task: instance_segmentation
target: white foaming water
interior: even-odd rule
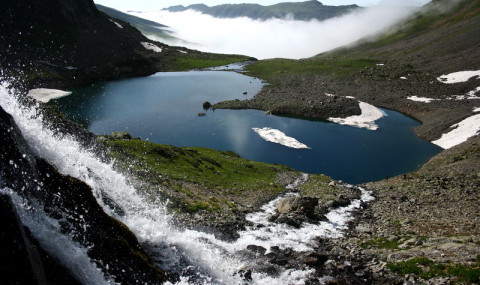
[[[143,197],[129,184],[124,176],[114,170],[112,165],[100,161],[92,151],[83,149],[73,137],[66,136],[60,137],[42,123],[42,117],[36,108],[27,108],[20,105],[13,94],[3,85],[0,85],[0,105],[12,115],[32,149],[39,155],[54,165],[63,174],[70,175],[79,179],[91,186],[98,201],[107,213],[122,221],[135,233],[139,240],[147,245],[153,252],[155,260],[159,260],[163,268],[169,270],[175,269],[179,272],[193,269],[205,284],[240,284],[244,282],[236,272],[248,265],[248,261],[235,256],[236,251],[245,249],[247,245],[253,244],[263,246],[267,249],[271,246],[276,245],[282,248],[290,247],[298,251],[310,250],[314,244],[314,238],[319,236],[328,237],[340,237],[348,221],[352,218],[350,213],[354,209],[360,207],[361,201],[356,199],[350,206],[338,209],[327,216],[330,221],[317,224],[306,224],[299,230],[285,225],[268,222],[268,217],[273,213],[276,200],[264,206],[262,212],[249,215],[247,219],[264,228],[251,227],[240,233],[240,238],[234,242],[227,242],[216,239],[213,235],[192,230],[179,230],[173,225],[164,205]],[[314,270],[298,271],[286,270],[276,278],[258,273],[252,273],[252,284],[303,284],[305,280]],[[119,216],[104,203],[102,197],[107,197],[122,209],[123,214]],[[362,188],[362,201],[374,199]],[[185,275],[178,284],[188,284],[190,279]],[[308,178],[304,175],[296,183],[301,183]],[[68,261],[72,255],[67,254],[64,258]],[[293,188],[298,185],[291,184],[289,188]],[[96,277],[91,276],[93,284]],[[198,285],[199,279],[194,282]],[[52,238],[50,242],[57,240]]]
[[[315,245],[315,238],[319,237],[330,238],[338,238],[343,236],[343,230],[347,230],[347,223],[353,219],[352,212],[361,207],[361,203],[370,201],[374,199],[369,192],[362,188],[358,188],[361,192],[361,198],[353,201],[350,205],[333,210],[326,215],[327,221],[323,221],[317,224],[307,223],[303,223],[302,227],[298,229],[288,225],[276,223],[269,221],[270,217],[275,214],[275,210],[278,202],[287,196],[298,195],[295,193],[289,193],[270,202],[262,207],[262,211],[250,214],[245,217],[255,225],[250,227],[245,231],[240,233],[240,237],[235,243],[245,247],[250,244],[260,245],[268,249],[272,246],[278,246],[283,249],[287,248],[291,248],[298,252],[307,251],[312,250]],[[347,187],[354,187],[349,185]]]

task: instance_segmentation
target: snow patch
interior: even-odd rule
[[[179,52],[185,54],[187,54],[187,51],[181,50],[176,50]]]
[[[141,42],[142,46],[146,49],[151,50],[158,53],[162,52],[162,48],[161,48],[154,44],[147,42]]]
[[[480,87],[477,87],[477,88],[468,92],[464,95],[454,95],[450,97],[446,98],[449,100],[465,100],[480,99],[480,97],[475,95],[476,93],[480,91]]]
[[[293,138],[288,136],[284,133],[279,130],[266,127],[264,128],[253,128],[254,131],[267,141],[280,144],[291,148],[302,149],[309,149],[311,148]]]
[[[469,80],[470,78],[475,77],[480,78],[480,70],[475,70],[477,71],[461,71],[448,74],[444,75],[442,75],[436,79],[439,81],[446,84],[451,84],[465,82]]]
[[[375,65],[377,66],[384,66],[386,64],[382,63],[378,63],[378,64]]]
[[[56,99],[67,96],[73,94],[71,93],[73,92],[54,89],[37,88],[39,89],[33,89],[28,92],[27,96],[29,96],[41,102],[46,103],[53,99]]]
[[[443,134],[440,139],[431,142],[445,149],[450,148],[464,142],[468,139],[480,133],[480,114],[477,114],[465,119],[458,123],[451,126],[452,130],[447,133]],[[480,111],[480,108],[477,108],[477,111]]]
[[[474,108],[473,109],[474,114],[475,113],[480,112],[480,107],[476,107]]]
[[[375,124],[375,121],[383,117],[384,113],[381,110],[374,106],[364,102],[359,102],[359,106],[361,110],[361,115],[352,116],[344,118],[328,118],[329,121],[343,125],[347,125],[356,127],[361,128],[365,128],[369,130],[377,130],[379,126]]]
[[[410,96],[406,98],[409,100],[419,102],[429,103],[433,101],[439,100],[440,99],[436,99],[425,97]]]
[[[401,77],[400,78],[400,79],[405,80],[407,80],[407,77],[403,76]]]
[[[111,19],[109,20],[114,23],[118,28],[123,29],[123,26],[117,22]]]

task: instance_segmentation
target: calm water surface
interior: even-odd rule
[[[223,150],[232,150],[244,157],[253,160],[288,165],[296,169],[311,173],[322,173],[352,183],[360,183],[377,180],[415,170],[428,159],[439,152],[440,148],[415,136],[412,129],[420,123],[399,113],[387,110],[382,110],[388,115],[378,121],[379,130],[373,131],[318,121],[312,121],[265,115],[264,111],[248,110],[203,110],[202,103],[206,101],[213,103],[225,100],[250,98],[261,89],[262,84],[260,80],[232,72],[220,71],[192,71],[173,73],[159,73],[152,76],[105,83],[74,91],[72,95],[54,101],[70,118],[82,123],[91,131],[98,134],[108,134],[114,131],[128,131],[133,135],[158,143],[180,146],[197,146]],[[253,131],[253,127],[258,128],[268,127],[278,129],[312,148],[310,149],[294,149],[266,141]],[[203,118],[197,115],[201,112],[207,113]]]

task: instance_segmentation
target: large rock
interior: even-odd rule
[[[300,197],[294,196],[296,197],[287,197],[281,200],[277,205],[277,209],[276,209],[279,214],[285,214],[293,212],[298,212],[296,213],[303,214],[310,218],[314,218],[315,208],[318,204],[318,199],[310,197]]]
[[[293,197],[288,197],[281,199],[277,205],[276,214],[271,217],[270,221],[286,224],[299,229],[304,222],[315,222],[319,220],[320,216],[315,214],[315,209],[318,204],[318,199],[310,197],[302,197],[297,196]]]

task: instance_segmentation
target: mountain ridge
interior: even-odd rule
[[[121,20],[128,23],[136,28],[140,31],[146,36],[154,36],[159,39],[173,40],[182,41],[178,39],[171,35],[173,33],[168,29],[169,27],[160,23],[144,19],[143,18],[128,14],[109,7],[98,4],[96,4],[97,9],[102,12],[106,14],[110,17]]]
[[[307,21],[314,19],[321,21],[348,13],[361,7],[357,5],[331,6],[323,5],[321,2],[314,0],[302,2],[286,2],[268,6],[264,6],[257,4],[224,4],[210,7],[204,4],[195,4],[187,6],[179,5],[169,7],[161,10],[173,12],[180,12],[188,10],[193,10],[219,18],[228,18],[247,17],[256,20],[266,20],[272,18],[285,18],[290,17],[296,20]]]

